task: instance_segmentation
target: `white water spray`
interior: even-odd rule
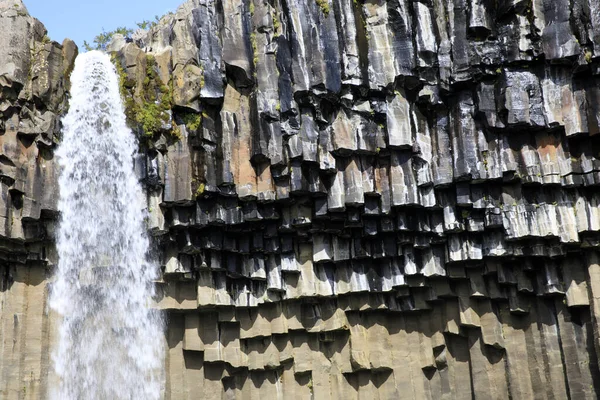
[[[133,157],[137,150],[137,143],[131,131],[127,128],[115,69],[107,55],[94,51],[78,56],[71,78],[72,85],[70,109],[64,120],[63,139],[57,153],[61,168],[59,209],[61,217],[57,240],[59,263],[51,295],[51,306],[63,317],[60,328],[58,349],[53,356],[55,369],[61,381],[56,397],[61,399],[155,399],[160,397],[163,331],[161,317],[148,308],[154,293],[152,281],[157,275],[157,267],[147,260],[149,241],[145,233],[142,189],[134,173]]]

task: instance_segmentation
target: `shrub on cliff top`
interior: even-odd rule
[[[128,28],[123,26],[107,32],[103,28],[103,32],[95,36],[92,44],[86,41],[85,40],[83,46],[86,51],[97,50],[106,50],[106,47],[110,42],[115,34],[120,34],[126,37],[130,37],[133,33],[135,29]],[[173,15],[173,12],[169,12],[162,16],[156,15],[154,20],[145,20],[141,22],[137,22],[136,26],[140,29],[146,30],[151,29],[158,24],[161,19],[166,16]]]
[[[106,50],[106,47],[110,42],[115,34],[120,34],[124,36],[130,36],[133,32],[133,30],[125,27],[120,27],[112,31],[107,32],[103,30],[103,32],[96,36],[93,41],[93,45],[91,45],[86,41],[84,41],[84,47],[86,51],[97,50]]]

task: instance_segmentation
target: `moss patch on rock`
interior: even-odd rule
[[[190,131],[197,131],[201,128],[202,124],[202,115],[198,113],[197,113],[187,112],[189,113],[184,113],[181,117],[181,118],[183,122]]]
[[[328,17],[330,12],[330,8],[328,0],[316,0],[316,2],[319,7],[321,11],[325,16],[326,17]]]
[[[171,111],[173,104],[173,92],[171,87],[164,84],[158,75],[156,61],[152,55],[146,55],[146,62],[145,75],[141,87],[136,87],[136,82],[130,79],[117,57],[113,56],[113,62],[116,67],[120,83],[120,91],[124,104],[126,116],[129,124],[142,130],[147,137],[154,137],[154,135],[163,132],[168,133],[175,139],[181,139],[181,134],[177,127],[167,128],[171,120]]]

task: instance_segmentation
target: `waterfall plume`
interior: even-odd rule
[[[71,78],[72,83],[70,109],[64,120],[63,137],[57,153],[61,168],[59,209],[61,216],[57,237],[59,261],[51,294],[51,306],[62,316],[57,349],[53,356],[55,370],[61,381],[56,397],[62,399],[154,399],[160,397],[163,334],[162,321],[157,311],[150,308],[157,268],[147,257],[149,242],[145,228],[144,195],[134,171],[133,157],[137,151],[137,140],[127,126],[119,91],[118,76],[108,56],[98,50],[78,55]]]

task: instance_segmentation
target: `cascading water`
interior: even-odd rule
[[[59,261],[51,296],[51,306],[62,315],[58,348],[54,355],[55,370],[60,379],[60,387],[54,397],[62,399],[153,399],[160,398],[163,331],[161,317],[149,308],[154,291],[152,282],[158,270],[147,258],[149,243],[145,230],[143,207],[143,191],[134,173],[133,158],[137,150],[137,143],[131,131],[127,128],[115,69],[107,55],[94,51],[79,55],[71,79],[72,84],[70,110],[64,119],[63,140],[57,152],[61,167],[59,208],[61,215],[57,241]]]

